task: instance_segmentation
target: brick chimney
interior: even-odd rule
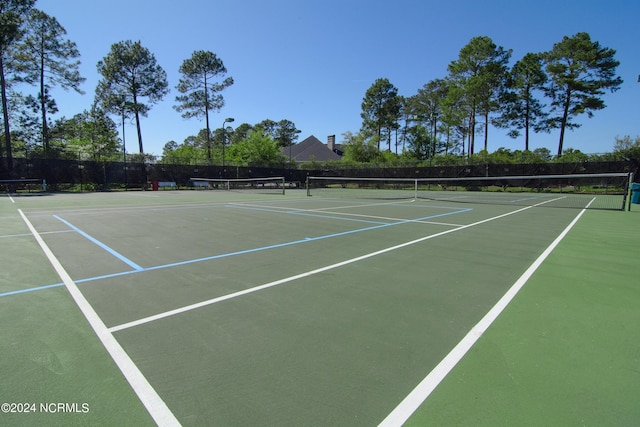
[[[328,148],[332,151],[334,151],[335,147],[335,135],[329,135],[327,140],[327,144]]]

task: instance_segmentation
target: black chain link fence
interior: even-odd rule
[[[349,168],[342,166],[320,165],[310,168],[299,169],[285,165],[276,167],[250,166],[251,167],[166,164],[156,163],[112,162],[29,159],[15,158],[13,171],[9,173],[4,164],[0,161],[0,181],[12,179],[45,179],[49,191],[100,191],[122,189],[150,189],[152,181],[175,182],[179,188],[187,188],[191,186],[190,178],[218,178],[237,179],[282,176],[289,182],[304,186],[307,176],[333,176],[348,177],[425,178],[503,176],[551,175],[627,172],[638,172],[637,162],[618,161],[596,162],[525,164],[500,164],[421,167],[402,167],[378,166]]]

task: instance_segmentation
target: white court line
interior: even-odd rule
[[[394,205],[402,203],[414,203],[415,199],[410,200],[406,200],[400,201],[396,200],[388,202],[370,203],[366,203],[354,205],[340,206],[334,206],[322,208],[309,209],[295,208],[283,206],[266,205],[270,208],[286,211],[318,212],[323,212],[327,210],[336,210],[366,207],[379,206]],[[242,203],[234,203],[232,202],[227,205],[234,206],[241,206],[261,208],[265,206],[264,204]],[[329,200],[335,200],[334,198]]]
[[[506,293],[492,308],[466,335],[450,352],[414,389],[379,425],[379,427],[389,427],[402,426],[457,364],[489,327],[512,300],[548,256],[552,252],[578,221],[595,198],[589,203],[523,274]]]
[[[41,235],[59,234],[62,233],[69,233],[76,232],[73,230],[59,230],[61,231],[57,231],[43,232],[39,234]],[[24,234],[4,235],[0,235],[0,238],[19,237],[30,237],[33,235],[29,233],[22,233]]]
[[[280,285],[327,271],[360,261],[415,244],[438,237],[482,224],[515,214],[530,209],[535,206],[528,206],[523,208],[483,220],[427,236],[377,251],[330,265],[321,268],[296,275],[247,289],[197,303],[143,318],[109,328],[109,332],[115,332],[148,323],[157,320],[176,315],[210,305],[245,295]]]
[[[39,234],[24,214],[21,209],[17,210],[57,273],[63,281],[67,289],[102,343],[156,423],[162,426],[180,426],[179,422],[128,355],[110,332],[58,260]]]
[[[269,206],[270,209],[281,210],[285,213],[296,212],[304,213],[307,212],[317,212],[343,216],[358,217],[370,219],[375,219],[398,222],[408,221],[406,218],[398,218],[378,216],[334,211],[333,209],[341,209],[388,205],[396,205],[399,203],[412,203],[416,201],[414,199],[410,201],[398,202],[398,201],[383,203],[367,204],[310,209],[294,208],[275,206]],[[463,225],[459,224],[455,224],[432,221],[424,221],[413,221],[411,222],[426,224],[459,227]],[[228,206],[233,206],[255,208],[263,208],[263,205],[231,203]],[[459,208],[455,208],[445,208],[454,211],[460,210]],[[429,206],[424,206],[427,208],[433,208]]]

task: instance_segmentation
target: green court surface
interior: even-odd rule
[[[639,282],[640,208],[626,212],[403,199],[398,200],[307,197],[305,192],[292,190],[283,195],[250,194],[228,191],[176,191],[0,196],[0,349],[2,425],[59,425],[372,426],[381,425],[445,426],[487,425],[636,425],[640,420],[640,287]],[[442,382],[433,380],[432,372],[446,365]],[[502,313],[491,310],[513,292]],[[471,337],[470,350],[450,358]],[[497,319],[478,332],[489,313]],[[434,390],[425,393],[419,384],[427,384]]]

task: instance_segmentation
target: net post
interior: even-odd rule
[[[285,195],[285,179],[283,176],[281,181],[282,191],[282,195]]]
[[[417,200],[418,198],[418,179],[414,179],[414,200]]]
[[[624,194],[622,209],[623,211],[625,208],[625,201],[627,204],[627,211],[631,211],[631,189],[633,181],[634,176],[634,172],[630,172],[629,177],[627,183],[627,188]]]
[[[311,196],[310,192],[310,188],[309,181],[310,177],[307,175],[305,184],[307,192],[307,197],[309,197]]]

